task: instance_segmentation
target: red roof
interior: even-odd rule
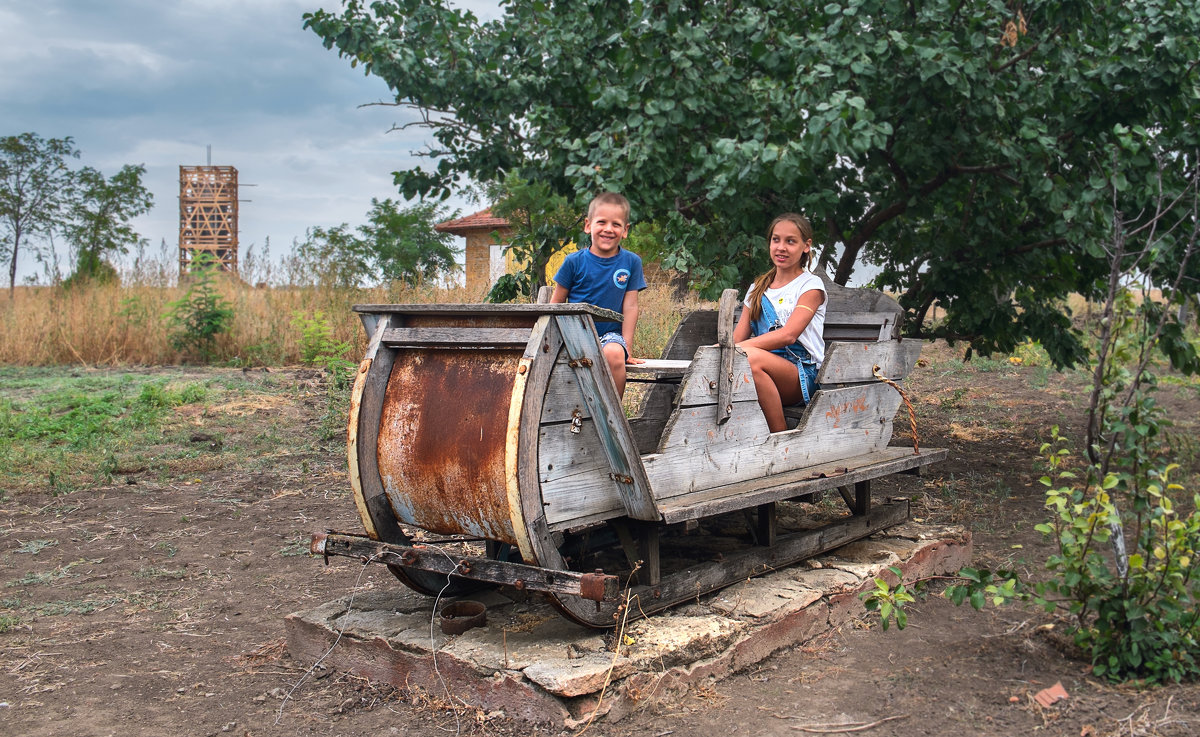
[[[509,228],[510,224],[506,219],[492,215],[490,208],[457,219],[439,223],[434,226],[435,230],[441,232],[448,232],[454,234],[463,234],[467,232],[481,230],[492,230]]]

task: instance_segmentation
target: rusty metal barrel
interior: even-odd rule
[[[440,535],[462,535],[515,546],[525,562],[551,569],[567,568],[546,526],[537,475],[538,427],[547,384],[564,343],[563,334],[588,336],[595,347],[593,316],[613,320],[614,314],[589,305],[430,305],[355,305],[370,339],[353,387],[347,445],[351,484],[359,514],[369,537],[383,542],[405,544],[409,542],[402,525]],[[393,566],[395,575],[416,590],[435,595],[444,587],[447,577]],[[601,355],[585,341],[581,363],[592,374],[604,367]]]

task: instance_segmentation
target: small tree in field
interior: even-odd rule
[[[406,207],[391,199],[380,200],[373,198],[366,223],[353,229],[347,222],[330,228],[315,227],[308,230],[305,240],[296,244],[296,256],[300,279],[306,282],[341,287],[353,287],[381,281],[396,281],[412,284],[454,272],[457,267],[451,233],[436,232],[434,227],[437,222],[457,215],[432,203],[419,202]]]
[[[201,253],[193,260],[187,291],[180,300],[169,303],[166,315],[169,330],[168,338],[172,347],[185,355],[197,357],[204,362],[210,362],[215,354],[215,344],[217,336],[228,331],[234,316],[234,311],[216,290],[217,261],[211,254]]]
[[[1053,541],[1057,551],[1045,561],[1050,578],[1031,584],[1013,572],[965,568],[944,594],[955,603],[970,602],[975,608],[1017,600],[1067,614],[1076,644],[1091,658],[1094,673],[1115,680],[1177,681],[1200,679],[1200,493],[1189,493],[1172,478],[1176,468],[1169,410],[1156,401],[1156,359],[1164,357],[1185,374],[1200,373],[1200,360],[1179,319],[1178,304],[1195,297],[1196,285],[1187,279],[1200,242],[1200,153],[1158,160],[1158,178],[1144,184],[1157,207],[1133,220],[1121,216],[1122,188],[1114,176],[1107,185],[1115,215],[1111,240],[1101,246],[1110,264],[1107,293],[1097,325],[1092,382],[1083,454],[1075,454],[1056,426],[1040,450],[1047,471],[1041,479],[1049,519],[1036,527]],[[865,595],[869,607],[904,624],[902,590],[877,580],[875,590]],[[1144,154],[1145,132],[1119,131],[1119,157]],[[1168,285],[1158,302],[1149,286],[1155,283]]]
[[[130,247],[138,245],[141,238],[128,221],[149,211],[153,203],[153,195],[141,184],[146,167],[127,165],[110,178],[90,167],[84,167],[73,175],[74,186],[67,213],[68,219],[63,229],[75,252],[76,266],[72,279],[101,280],[115,277],[115,270],[104,261],[110,255],[127,253]]]
[[[552,256],[566,244],[579,241],[583,235],[581,228],[585,213],[566,197],[555,195],[546,185],[525,182],[511,175],[502,185],[491,190],[488,195],[497,202],[491,209],[494,215],[504,218],[514,227],[508,248],[521,266],[520,271],[503,275],[493,286],[486,299],[491,302],[505,302],[516,299],[527,299],[546,284],[546,268]]]
[[[0,232],[3,236],[9,261],[10,297],[14,294],[18,258],[21,248],[30,236],[48,234],[57,224],[66,205],[72,182],[72,175],[65,160],[80,156],[70,137],[45,140],[33,133],[24,133],[0,138]]]

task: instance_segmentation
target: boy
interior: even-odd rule
[[[599,321],[595,323],[603,354],[607,361],[619,396],[623,396],[626,380],[625,365],[643,363],[641,359],[631,358],[630,347],[633,343],[638,315],[638,292],[646,287],[640,256],[619,247],[629,230],[630,204],[624,196],[610,191],[594,197],[589,206],[583,231],[591,236],[591,246],[585,251],[578,251],[567,256],[554,278],[556,284],[550,302],[555,303],[588,303],[620,313],[624,316],[622,323]]]

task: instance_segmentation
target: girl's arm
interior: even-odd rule
[[[811,321],[817,310],[825,300],[825,292],[819,289],[812,289],[801,295],[790,317],[783,327],[761,335],[738,340],[737,337],[748,312],[744,309],[742,318],[735,333],[735,341],[739,346],[760,348],[766,350],[773,350],[795,343]],[[747,322],[746,335],[749,335],[749,326]]]
[[[735,344],[739,344],[744,341],[750,338],[752,329],[749,314],[749,308],[743,305],[740,317],[733,333],[733,340]]]
[[[556,284],[550,299],[550,303],[566,303],[569,293],[567,289],[560,284]]]

